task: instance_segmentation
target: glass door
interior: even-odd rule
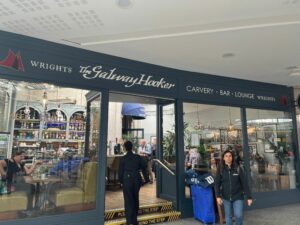
[[[176,194],[177,190],[176,179],[176,143],[175,120],[175,103],[160,105],[158,105],[158,140],[158,155],[157,178],[158,179],[157,186],[157,191],[158,197],[173,201],[176,201]]]

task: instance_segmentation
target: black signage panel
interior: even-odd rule
[[[233,86],[232,79],[228,79],[228,83],[224,82],[221,85],[217,83],[201,82],[201,78],[199,81],[194,80],[190,81],[187,80],[182,82],[180,86],[180,96],[185,99],[196,100],[198,101],[209,102],[213,104],[225,104],[249,107],[276,108],[283,110],[288,110],[292,105],[292,101],[289,95],[289,89],[284,87],[285,86],[274,85],[272,90],[269,84],[260,83],[256,82],[244,81],[236,82]]]
[[[194,73],[167,68],[144,63],[107,55],[27,37],[0,31],[0,77],[29,81],[44,82],[93,90],[108,89],[112,91],[154,96],[155,97],[180,98],[204,103],[243,106],[248,107],[270,108],[282,110],[288,110],[292,106],[291,93],[290,88],[280,85],[275,85],[257,82],[229,78],[205,74]]]
[[[177,79],[163,74],[152,73],[147,70],[139,69],[138,71],[133,67],[119,67],[112,62],[110,64],[106,63],[99,58],[99,62],[97,62],[97,58],[92,60],[83,59],[72,56],[67,56],[52,54],[50,50],[47,54],[43,51],[31,49],[11,48],[0,46],[0,72],[3,74],[13,74],[20,78],[33,78],[37,81],[58,82],[66,85],[70,85],[74,84],[75,86],[82,85],[96,89],[105,88],[114,91],[133,93],[138,93],[146,95],[167,97],[174,97],[177,93]]]

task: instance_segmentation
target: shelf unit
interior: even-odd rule
[[[5,132],[1,132],[0,135],[0,160],[6,158],[7,156],[7,151],[9,147],[10,138],[10,134]]]
[[[85,139],[85,133],[86,123],[84,115],[84,112],[80,112],[80,111],[72,114],[72,116],[71,116],[68,128],[69,133],[68,134],[68,139],[71,140],[80,140],[84,141]]]
[[[34,142],[38,141],[39,137],[40,125],[40,119],[39,112],[35,109],[31,107],[23,107],[18,110],[17,111],[15,115],[14,132],[14,140],[20,142]],[[25,111],[29,109],[28,113],[26,115]]]
[[[61,147],[69,147],[80,151],[84,148],[85,136],[85,129],[86,123],[84,113],[84,107],[66,105],[61,107],[60,113],[57,113],[57,106],[53,105],[45,112],[43,110],[42,104],[38,103],[28,106],[23,102],[19,102],[16,109],[13,133],[13,142],[14,150],[24,150],[26,153],[26,159],[31,160],[33,156],[41,155],[41,152],[49,152],[56,151]]]

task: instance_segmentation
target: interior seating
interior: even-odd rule
[[[0,213],[4,212],[13,211],[26,210],[27,206],[27,202],[28,200],[25,192],[21,191],[17,191],[15,192],[10,193],[12,194],[5,195],[1,195],[0,198]]]
[[[97,163],[95,162],[88,162],[80,166],[78,177],[74,186],[75,187],[63,188],[59,189],[55,191],[54,196],[52,200],[53,202],[57,207],[62,206],[75,204],[79,204],[90,203],[95,202],[96,198],[96,183],[97,179],[96,175],[97,171]]]

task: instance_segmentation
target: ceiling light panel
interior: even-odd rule
[[[88,3],[88,1],[86,0],[54,0],[55,3],[60,7],[70,7],[74,6],[87,5]]]
[[[10,20],[1,23],[1,27],[3,27],[12,32],[18,33],[29,34],[35,34],[39,32],[39,30],[34,26],[30,23],[23,19],[19,19],[15,20]]]
[[[20,10],[25,13],[30,13],[39,11],[44,10],[48,10],[51,8],[50,5],[52,1],[40,0],[10,0],[11,4],[13,4],[16,9]]]
[[[68,13],[68,17],[69,16],[71,21],[73,21],[83,28],[86,27],[95,27],[103,26],[103,24],[96,11],[92,10],[87,10],[83,11],[76,11]]]
[[[10,16],[15,14],[15,12],[6,6],[7,5],[0,2],[0,18],[3,16]]]
[[[36,23],[42,28],[40,29],[46,30],[49,32],[53,31],[70,30],[71,30],[71,26],[66,23],[61,17],[55,14],[53,15],[52,15],[36,17],[33,18]]]

